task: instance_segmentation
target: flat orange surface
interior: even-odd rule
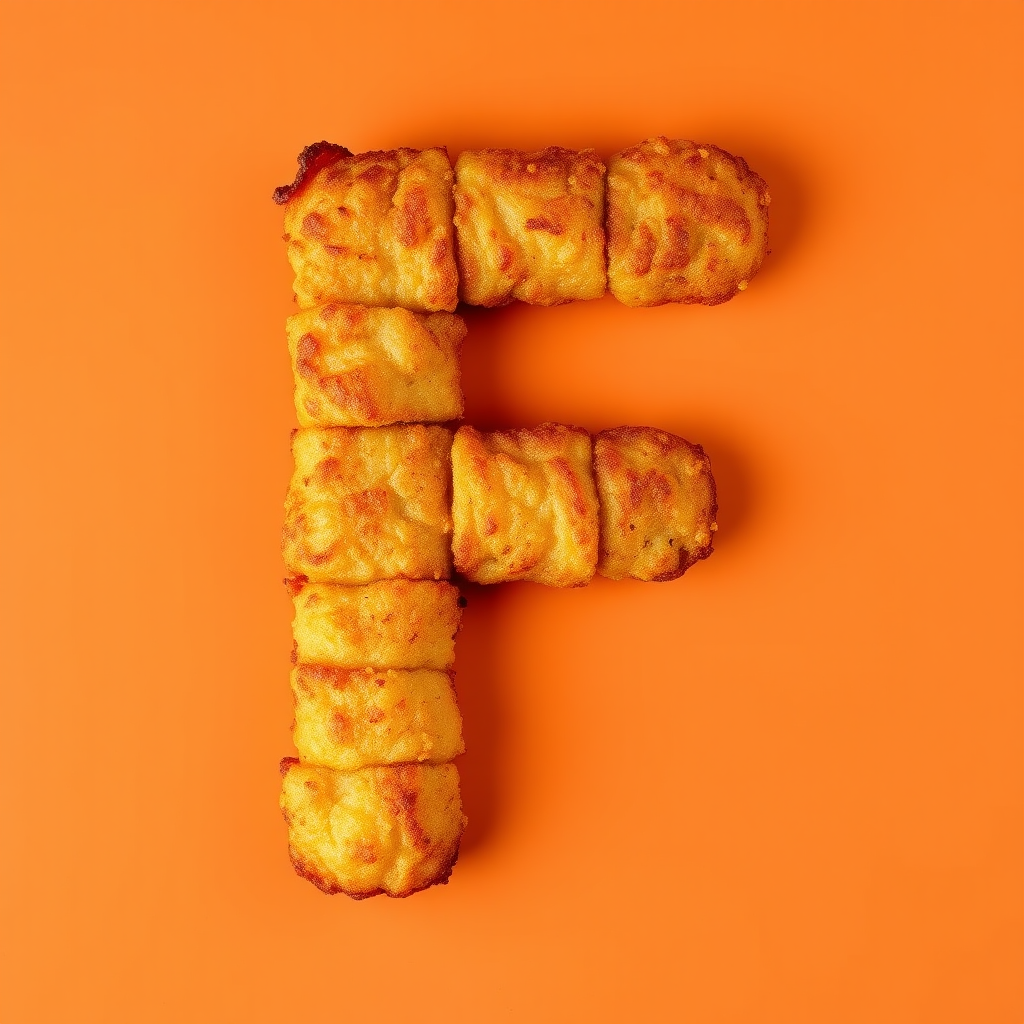
[[[284,1022],[1016,1022],[1024,1018],[1022,925],[1022,464],[1024,142],[1021,3],[350,4],[306,3],[5,3],[2,8],[3,442],[3,789],[0,1019],[11,1024]],[[278,545],[293,415],[283,320],[290,310],[290,280],[272,188],[292,179],[299,148],[323,137],[359,150],[400,146],[595,146],[603,155],[658,133],[713,142],[744,157],[771,185],[772,255],[747,292],[719,308],[629,309],[607,299],[564,307],[470,311],[464,363],[469,422],[482,426],[564,421],[592,428],[651,423],[706,445],[718,479],[721,510],[716,554],[673,584],[609,583],[564,593],[529,584],[471,589],[456,663],[469,752],[459,761],[470,824],[451,883],[404,901],[329,899],[292,873],[278,804],[278,758],[290,753],[290,615]]]

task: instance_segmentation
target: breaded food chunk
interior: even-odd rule
[[[295,403],[299,423],[304,426],[376,426],[400,422],[442,422],[462,417],[459,356],[466,329],[463,319],[446,311],[423,315],[402,309],[331,303],[294,314],[286,324],[295,380]]]
[[[294,473],[285,504],[284,555],[288,570],[316,582],[361,583],[399,577],[413,579],[441,578],[449,576],[451,523],[448,502],[448,483],[451,431],[443,427],[412,425],[371,428],[308,428],[296,430],[293,437]]]
[[[400,898],[449,879],[466,821],[462,813],[458,772],[454,765],[415,764],[366,768],[344,773],[327,767],[307,765],[288,757],[282,763],[283,784],[280,804],[288,825],[290,854],[296,872],[328,894],[343,893],[358,899],[381,893]]]
[[[463,152],[456,161],[455,222],[461,298],[469,304],[493,307],[518,299],[532,304],[547,305],[602,297],[606,290],[604,211],[605,167],[593,150],[577,151],[552,147],[531,153],[503,149]]]
[[[692,564],[711,555],[717,508],[715,484],[709,459],[702,448],[674,435],[653,428],[625,426],[597,434],[594,439],[594,464],[601,511],[601,537],[598,573],[614,580],[628,576],[645,581],[667,581],[682,575]]]
[[[460,624],[461,612],[457,588],[447,582],[394,580],[356,586],[316,583],[292,583],[295,614],[293,625],[296,661],[348,668],[450,669],[454,663],[454,639]]]
[[[457,303],[457,279],[453,243],[452,168],[445,149],[403,149],[354,155],[343,147],[323,142],[307,147],[299,157],[299,171],[293,184],[275,190],[274,200],[285,207],[285,229],[289,260],[295,273],[294,291],[300,309],[335,301],[408,308],[421,311],[454,310]]]
[[[610,290],[620,302],[632,306],[650,306],[670,302],[717,304],[745,289],[767,255],[769,193],[766,183],[741,160],[711,145],[655,137],[612,157],[608,166],[608,277]]]
[[[464,752],[461,715],[457,707],[452,674],[433,670],[343,669],[320,665],[299,664],[292,671],[291,680],[295,701],[294,742],[302,761],[350,771],[367,766],[416,762],[444,763]]]
[[[483,583],[528,580],[552,586],[566,587],[587,584],[594,574],[598,550],[598,504],[591,466],[591,439],[586,430],[547,422],[535,428],[482,433],[468,425],[458,429],[452,449],[453,483],[454,558],[457,570],[472,581]]]

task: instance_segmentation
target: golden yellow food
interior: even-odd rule
[[[328,894],[343,893],[358,899],[382,893],[401,898],[434,884],[446,882],[456,858],[465,822],[461,807],[458,772],[454,765],[417,764],[366,768],[345,773],[326,767],[302,764],[288,757],[281,764],[283,779],[281,807],[288,825],[290,854],[296,872]]]
[[[597,569],[601,575],[617,580],[627,576],[646,581],[668,581],[682,575],[692,564],[711,555],[717,509],[716,490],[710,463],[702,448],[672,434],[646,427],[622,427],[597,434],[594,439],[594,465],[601,512],[600,556]]]
[[[298,312],[287,320],[287,331],[295,382],[295,406],[301,426],[376,426],[402,422],[442,422],[462,417],[459,354],[467,329],[462,318],[447,312],[419,314],[400,308],[369,307],[350,304],[332,303]]]
[[[525,580],[561,587],[585,585],[595,573],[598,550],[598,502],[591,467],[591,438],[584,429],[547,422],[535,428],[482,433],[467,425],[459,428],[452,448],[454,555],[456,569],[473,582],[486,583]]]
[[[313,663],[346,668],[388,668],[449,670],[454,663],[454,639],[460,625],[460,601],[457,588],[447,582],[392,580],[357,586],[317,583],[293,584],[295,660],[300,663]]]
[[[765,183],[744,161],[714,146],[655,137],[613,156],[609,162],[607,183],[608,277],[610,290],[619,301],[631,306],[650,306],[668,302],[717,304],[745,289],[767,256],[769,191]]]
[[[605,167],[593,150],[577,151],[554,147],[530,153],[504,149],[463,152],[455,163],[455,223],[461,299],[472,305],[498,306],[516,299],[535,304],[546,305],[601,297],[606,289],[604,211]]]
[[[450,560],[449,462],[452,433],[447,428],[415,424],[374,428],[314,427],[295,430],[292,443],[295,469],[285,504],[284,558],[290,572],[315,582],[364,583],[388,578],[437,579],[449,576]]]
[[[457,707],[452,674],[433,670],[343,669],[320,665],[297,664],[291,678],[295,704],[294,742],[302,762],[327,766],[340,770],[352,770],[368,766],[416,762],[444,763],[464,752],[461,715]]]
[[[593,150],[486,150],[462,153],[453,172],[445,149],[403,149],[354,155],[340,146],[319,142],[300,153],[297,178],[273,196],[283,207],[298,310],[287,325],[299,429],[293,432],[294,472],[286,499],[283,547],[294,605],[293,738],[299,757],[283,759],[281,801],[294,869],[324,892],[402,897],[448,879],[466,826],[453,759],[465,750],[452,670],[463,601],[447,579],[453,566],[470,581],[486,584],[523,580],[559,587],[583,586],[598,572],[611,579],[669,580],[711,553],[718,504],[710,463],[700,447],[654,428],[623,427],[596,435],[560,423],[492,432],[442,427],[463,415],[459,357],[467,326],[454,312],[457,302],[496,307],[515,300],[544,305],[601,297],[608,288],[626,305],[723,301],[745,289],[767,254],[768,188],[743,161],[713,147],[656,137],[613,156],[607,169]]]
[[[421,150],[403,149],[354,155],[343,147],[322,142],[306,148],[299,158],[299,171],[293,184],[276,190],[274,200],[285,207],[285,228],[289,259],[295,274],[294,292],[300,309],[335,301],[404,308],[422,311],[455,310],[458,284],[453,245],[452,167],[444,148]]]

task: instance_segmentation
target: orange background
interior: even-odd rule
[[[2,1019],[6,1022],[1002,1022],[1022,1020],[1022,202],[1022,4],[540,3],[509,4],[6,3],[3,7],[3,706]],[[406,901],[329,899],[292,874],[279,810],[277,760],[290,752],[290,612],[278,547],[293,414],[283,320],[290,311],[290,279],[272,187],[291,180],[300,147],[323,137],[359,150],[400,146],[594,146],[604,155],[656,133],[713,142],[744,156],[772,187],[772,256],[747,293],[721,308],[628,309],[614,302],[470,312],[464,364],[469,421],[482,426],[568,421],[594,430],[624,423],[656,424],[707,446],[719,481],[721,528],[714,556],[671,585],[607,582],[565,593],[528,584],[470,589],[456,667],[469,751],[460,761],[470,825],[452,882]]]

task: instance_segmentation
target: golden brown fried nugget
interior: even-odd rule
[[[316,582],[364,583],[388,578],[437,579],[449,576],[451,523],[448,502],[449,457],[452,435],[445,427],[414,425],[373,428],[308,428],[296,430],[292,439],[295,470],[285,504],[284,558],[290,572]]]
[[[598,573],[615,580],[628,576],[647,581],[665,581],[677,578],[696,562],[711,555],[717,509],[715,484],[709,461],[702,448],[669,433],[645,427],[622,427],[597,434],[594,439],[594,465],[601,510],[601,547]]]
[[[344,893],[357,899],[379,894],[403,897],[434,884],[446,882],[458,853],[459,843],[466,821],[462,813],[458,772],[454,765],[417,764],[366,768],[351,772],[340,772],[330,768],[303,764],[289,757],[280,764],[284,778],[280,805],[288,825],[290,854],[297,873],[328,894]]]
[[[299,172],[293,184],[276,190],[274,200],[285,207],[285,225],[288,256],[296,276],[294,290],[300,309],[332,301],[353,302],[367,305],[398,306],[421,311],[454,310],[457,303],[457,279],[453,243],[452,167],[443,147],[420,151],[405,149],[354,155],[343,147],[322,142],[306,148],[299,158]]]
[[[606,289],[604,214],[605,167],[593,150],[577,151],[554,147],[531,153],[500,149],[461,153],[456,163],[455,218],[461,299],[473,305],[498,306],[516,299],[535,304],[546,305],[601,297]]]
[[[610,289],[618,300],[629,306],[649,306],[669,302],[717,304],[745,289],[767,255],[769,191],[765,182],[748,168],[746,162],[713,146],[659,137],[651,139],[611,157],[608,167],[608,277]]]
[[[349,669],[300,664],[293,669],[291,679],[295,702],[294,742],[302,761],[348,771],[368,766],[416,762],[444,763],[464,752],[461,715],[457,707],[452,674],[433,670]]]
[[[586,430],[547,422],[533,429],[517,429],[484,434],[467,425],[458,429],[452,449],[453,485],[454,556],[457,570],[471,580],[484,584],[523,579],[560,587],[585,585],[594,575],[598,550],[598,501],[591,470],[591,439]]]
[[[297,661],[350,668],[450,669],[454,663],[454,638],[459,628],[461,613],[458,589],[447,582],[430,580],[418,581],[395,580],[371,583],[363,586],[311,583],[293,585],[295,657]]]
[[[295,402],[298,419],[302,426],[376,426],[400,422],[442,422],[462,417],[463,403],[460,381],[459,353],[466,329],[463,319],[447,312],[419,314],[403,309],[329,303],[291,316],[286,324],[295,380]]]

